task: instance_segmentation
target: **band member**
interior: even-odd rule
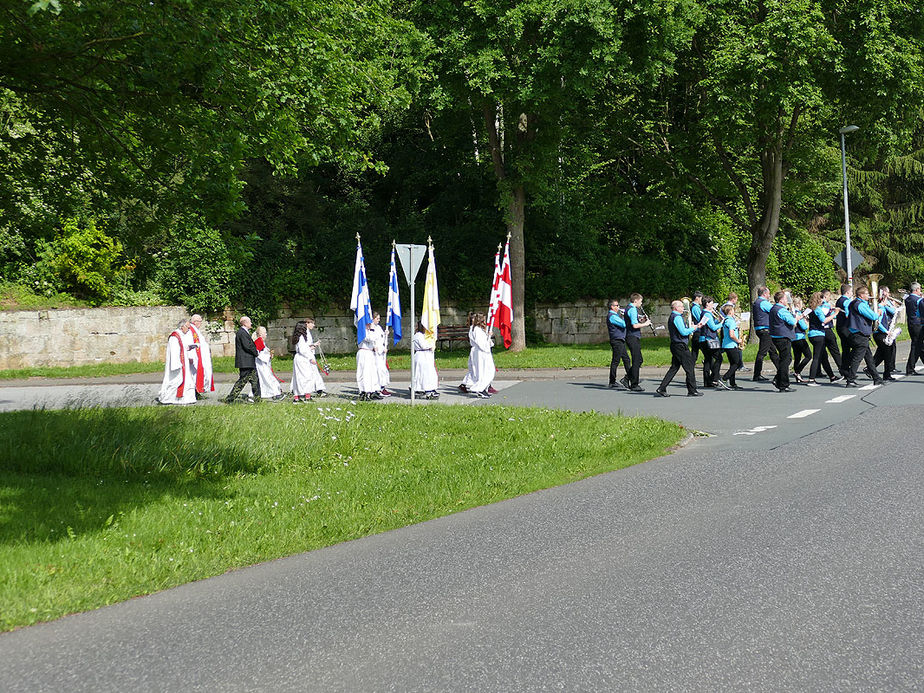
[[[792,344],[793,355],[794,361],[793,365],[794,377],[797,383],[801,384],[807,382],[802,377],[802,370],[812,359],[812,355],[809,342],[806,336],[809,328],[808,322],[805,316],[809,311],[804,311],[804,306],[802,298],[797,296],[793,298],[793,307],[797,321],[794,330],[795,335]]]
[[[725,314],[725,307],[729,306],[733,306],[733,312],[737,311],[739,300],[737,293],[733,292],[729,292],[728,297],[725,303],[723,303],[719,310],[720,313],[723,317]]]
[[[849,316],[850,310],[849,306],[853,299],[853,290],[849,284],[841,284],[841,294],[835,302],[835,306],[841,310],[836,317],[835,328],[840,340],[841,350],[841,376],[848,377],[849,369],[852,361],[850,352],[852,347],[851,335],[849,329]]]
[[[722,350],[718,332],[721,328],[721,323],[716,317],[716,302],[710,295],[703,297],[703,316],[706,321],[700,331],[700,347],[704,355],[703,371],[704,387],[708,388],[715,387],[724,388],[724,383],[720,383],[720,372],[722,360]]]
[[[897,380],[892,375],[896,368],[896,352],[897,348],[895,342],[886,345],[886,338],[888,334],[890,325],[896,313],[896,308],[890,296],[890,289],[886,286],[881,286],[879,304],[881,311],[880,319],[874,326],[874,332],[873,336],[877,346],[874,358],[874,363],[878,367],[880,363],[884,363],[883,380],[888,381]]]
[[[778,367],[779,356],[769,332],[769,313],[773,306],[770,300],[770,290],[765,286],[757,286],[757,299],[752,303],[751,318],[752,328],[760,341],[754,365],[753,380],[759,382],[765,382],[769,380],[761,375],[762,367],[764,358],[768,356],[775,367]]]
[[[850,302],[848,327],[851,343],[851,359],[846,387],[857,387],[856,380],[857,372],[861,361],[865,361],[867,370],[871,374],[875,385],[880,385],[883,381],[879,375],[869,345],[869,341],[872,334],[874,324],[879,317],[868,304],[869,292],[866,287],[859,287],[855,293],[856,297]]]
[[[722,326],[722,346],[724,354],[728,357],[729,368],[726,372],[722,381],[726,387],[732,390],[741,390],[742,388],[736,385],[735,375],[743,363],[741,350],[744,346],[740,336],[739,324],[735,317],[735,304],[728,302],[721,308],[724,315]]]
[[[774,295],[774,303],[769,313],[769,332],[778,353],[777,371],[773,381],[774,386],[781,392],[793,392],[789,380],[789,368],[792,362],[792,350],[791,343],[795,336],[795,327],[797,320],[787,308],[784,303],[786,292],[778,290]]]
[[[910,285],[911,292],[905,299],[906,316],[910,339],[911,347],[905,371],[907,375],[914,375],[918,360],[924,361],[924,321],[924,298],[920,284],[915,282]]]
[[[686,384],[689,396],[703,396],[696,388],[695,364],[688,346],[688,341],[695,331],[705,325],[705,317],[700,322],[688,328],[684,323],[683,316],[684,309],[682,301],[676,300],[671,303],[672,310],[668,323],[672,361],[671,365],[656,391],[656,396],[663,397],[669,397],[666,388],[682,366],[686,375]]]
[[[817,386],[816,378],[822,368],[832,383],[841,380],[843,376],[835,375],[828,358],[829,351],[837,369],[841,371],[841,360],[836,338],[833,333],[832,326],[839,309],[831,307],[827,300],[830,296],[830,291],[826,290],[821,292],[814,292],[810,298],[809,328],[808,337],[812,347],[813,356],[808,379],[805,383],[810,386]]]
[[[630,371],[630,364],[626,348],[626,321],[620,314],[618,300],[610,300],[608,313],[606,321],[612,352],[608,388],[621,390],[626,389]],[[617,381],[617,371],[620,361],[623,362],[626,372],[626,383]]]
[[[699,291],[695,291],[691,302],[690,309],[693,323],[698,323],[702,318],[703,312],[702,305],[703,293]],[[691,343],[691,352],[694,365],[696,364],[701,346],[700,341],[701,331],[698,329],[693,332]]]
[[[630,303],[626,311],[626,345],[631,357],[631,364],[626,384],[632,391],[639,392],[643,391],[639,384],[640,376],[640,369],[643,359],[640,342],[641,338],[641,329],[651,325],[651,321],[647,317],[642,321],[639,316],[643,300],[642,294],[634,293],[630,295]]]

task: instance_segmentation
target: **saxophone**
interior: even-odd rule
[[[904,300],[898,305],[889,323],[886,336],[884,339],[884,343],[888,346],[892,345],[901,333],[902,329],[900,325],[897,324],[900,313],[905,310]]]

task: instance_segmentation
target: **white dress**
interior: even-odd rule
[[[367,329],[372,331],[375,335],[376,340],[375,355],[380,389],[386,388],[390,383],[390,374],[387,365],[387,338],[384,330],[378,325],[370,325]]]
[[[316,354],[315,349],[312,345],[314,341],[309,331],[307,338],[303,336],[299,338],[293,360],[293,372],[291,388],[293,395],[301,397],[325,390],[325,385],[316,362]]]
[[[377,342],[377,337],[374,332],[369,330],[373,326],[368,326],[365,339],[359,345],[357,353],[357,371],[356,375],[358,388],[361,393],[371,393],[380,391],[382,387],[380,383],[378,365],[376,359],[375,350]]]
[[[415,367],[413,387],[416,392],[424,392],[435,391],[438,387],[438,376],[435,365],[434,345],[426,339],[425,334],[419,332],[414,335],[412,346],[415,356]]]
[[[187,352],[187,344],[181,332],[175,330],[168,338],[166,350],[164,375],[160,392],[157,399],[163,404],[193,404],[196,400],[195,383],[191,376]]]
[[[255,345],[258,350],[258,354],[255,360],[257,373],[259,380],[261,393],[261,397],[266,398],[276,397],[282,394],[281,381],[275,374],[271,365],[271,352],[262,338],[255,339]]]
[[[468,388],[473,392],[481,392],[486,391],[493,381],[496,373],[496,369],[491,351],[491,339],[485,330],[478,326],[474,326],[471,331],[471,340],[472,346],[471,355],[473,370],[473,383]]]
[[[199,349],[193,351],[196,353],[190,353],[190,359],[192,366],[192,377],[196,380],[197,386],[197,390],[201,392],[209,392],[214,391],[213,369],[211,353],[209,344],[203,333],[194,326],[190,325],[189,334],[193,342],[199,344]],[[198,368],[200,361],[202,366],[201,389],[199,389],[199,368]]]
[[[473,391],[473,386],[476,380],[474,369],[474,355],[476,351],[474,344],[474,339],[473,335],[474,327],[470,325],[469,334],[469,339],[471,346],[467,367],[468,369],[466,374],[463,378],[461,385],[470,391]]]

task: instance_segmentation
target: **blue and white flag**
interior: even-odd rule
[[[390,328],[393,334],[393,344],[396,345],[402,339],[401,308],[395,258],[395,247],[393,242],[391,256],[389,282],[388,299],[386,321],[386,330]]]
[[[350,307],[354,314],[354,321],[357,331],[357,344],[362,343],[366,336],[366,326],[372,322],[372,313],[361,244],[357,235],[357,249],[352,294]]]

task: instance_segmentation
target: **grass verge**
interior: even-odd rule
[[[117,602],[244,566],[365,536],[620,468],[661,455],[682,437],[681,427],[660,420],[513,407],[375,406],[337,400],[320,407],[148,408],[16,412],[0,414],[0,458],[5,461],[0,477],[0,627],[6,630]]]

